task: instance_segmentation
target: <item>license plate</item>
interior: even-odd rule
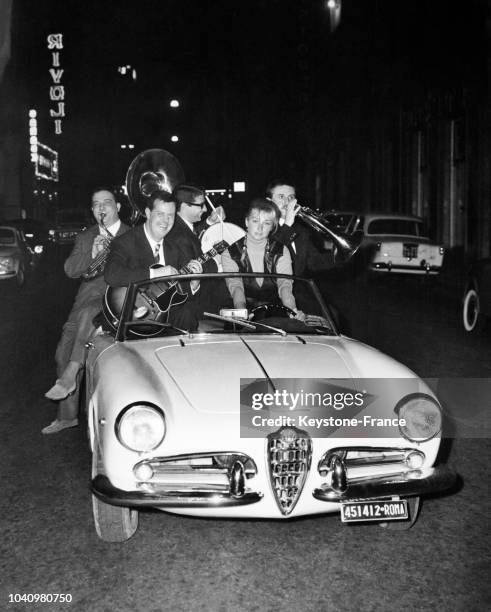
[[[408,506],[406,500],[379,500],[377,501],[351,502],[342,503],[341,508],[341,522],[347,522],[378,521],[399,520],[408,519]]]
[[[408,244],[403,244],[403,257],[406,258],[410,259],[417,258],[418,254],[418,245]]]

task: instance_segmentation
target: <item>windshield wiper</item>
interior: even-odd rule
[[[237,323],[243,326],[251,329],[255,329],[255,326],[251,323],[241,318],[229,317],[207,312],[203,312],[203,315],[207,317],[226,322]]]
[[[280,334],[285,337],[288,333],[283,330],[260,322],[253,321],[249,321],[241,318],[232,317],[228,317],[212,313],[204,312],[203,315],[212,318],[226,322],[234,323],[238,323],[244,327],[256,330],[258,326],[262,327]]]
[[[162,329],[172,329],[177,331],[185,335],[190,335],[190,332],[181,328],[175,326],[167,322],[158,321],[154,320],[148,320],[136,321],[126,321],[124,324],[125,328],[130,328],[134,326],[158,327]]]

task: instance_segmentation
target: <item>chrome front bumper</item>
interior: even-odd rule
[[[262,496],[256,492],[245,493],[240,497],[235,497],[229,493],[205,492],[171,492],[155,494],[139,491],[125,491],[113,486],[106,476],[98,475],[92,480],[91,485],[92,492],[102,501],[112,505],[130,507],[186,507],[203,508],[239,506],[256,503]]]
[[[393,273],[404,273],[424,275],[438,275],[441,271],[441,266],[431,265],[414,265],[396,264],[389,262],[373,262],[369,265],[372,272]]]
[[[328,502],[341,502],[353,500],[364,500],[390,497],[395,496],[410,497],[439,492],[451,488],[456,482],[457,475],[444,467],[412,470],[395,474],[348,481],[344,487],[339,487],[326,484],[314,490],[313,495],[318,500]]]
[[[221,453],[199,453],[166,457],[157,457],[140,461],[134,466],[135,490],[127,491],[115,487],[107,476],[99,474],[92,481],[92,491],[100,499],[108,504],[132,507],[221,507],[240,506],[255,503],[263,497],[261,493],[251,491],[247,486],[247,481],[257,473],[257,468],[253,460],[246,454],[231,452]]]

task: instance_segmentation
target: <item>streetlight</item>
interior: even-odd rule
[[[176,99],[172,99],[169,104],[171,108],[178,108],[180,105],[179,101]]]

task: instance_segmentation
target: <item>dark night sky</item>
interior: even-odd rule
[[[317,131],[331,121],[347,121],[350,101],[383,84],[395,98],[406,96],[409,86],[429,82],[436,87],[464,79],[479,81],[484,67],[482,20],[483,2],[446,0],[344,0],[342,26],[332,35],[323,0],[142,0],[135,2],[100,0],[14,0],[13,46],[10,70],[26,105],[40,109],[40,140],[60,150],[62,169],[72,188],[104,179],[120,183],[133,155],[118,149],[121,142],[135,142],[135,153],[151,147],[167,148],[180,158],[188,178],[206,184],[228,183],[235,178],[245,178],[259,185],[272,175],[297,170],[299,161],[315,140]],[[60,55],[67,98],[63,136],[55,136],[48,117],[51,57],[46,45],[47,33],[64,32],[64,48]],[[136,84],[121,78],[116,71],[118,64],[131,64],[139,71]],[[170,97],[179,97],[183,103],[178,113],[167,108]],[[167,140],[175,130],[182,136],[177,147]]]

